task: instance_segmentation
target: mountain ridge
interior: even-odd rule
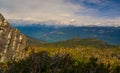
[[[112,45],[114,44],[115,45],[119,45],[120,43],[120,41],[117,40],[120,40],[119,35],[120,37],[119,32],[120,34],[120,27],[84,27],[68,26],[62,27],[62,26],[60,27],[54,26],[38,25],[33,25],[29,26],[25,25],[27,26],[14,26],[14,27],[19,29],[20,31],[21,29],[21,32],[28,36],[41,40],[49,42],[56,42],[58,41],[71,39],[77,37],[84,39],[85,38],[96,38],[100,40],[104,41]]]
[[[89,47],[93,48],[91,47],[98,49],[114,48],[116,47],[117,48],[120,46],[116,45],[111,45],[103,41],[93,38],[82,39],[80,38],[74,38],[67,40],[55,42],[50,43],[52,42],[47,42],[39,40],[34,39],[36,38],[30,38],[30,40],[28,36],[28,40],[29,42],[28,43],[32,46],[42,47],[47,48],[48,47],[55,48],[53,47],[61,48],[59,47],[68,48],[72,48],[81,47],[79,46],[84,47]]]

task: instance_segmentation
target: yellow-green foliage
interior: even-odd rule
[[[91,40],[81,40],[75,39],[71,41],[71,40],[61,42],[53,43],[41,43],[34,46],[32,44],[30,47],[26,48],[26,52],[29,56],[25,59],[24,60],[16,61],[5,63],[1,63],[0,66],[0,72],[3,73],[120,73],[120,47],[116,46],[112,46],[105,43],[99,42],[101,41]],[[92,42],[92,43],[89,42],[93,41]]]
[[[74,48],[59,48],[53,47],[55,48],[41,47],[37,47],[31,46],[33,47],[28,47],[27,53],[29,53],[29,57],[23,60],[21,60],[17,62],[16,61],[5,63],[1,63],[0,66],[0,71],[3,73],[120,73],[120,58],[119,60],[120,54],[120,50],[119,48],[109,49],[98,49],[91,47],[79,47],[81,46]]]
[[[90,58],[92,57],[97,58],[98,58],[98,63],[103,63],[109,65],[107,64],[115,65],[119,65],[120,67],[120,48],[116,48],[108,49],[110,48],[102,49],[98,49],[90,47],[84,47],[70,48],[50,48],[36,47],[32,47],[36,53],[38,53],[42,51],[47,51],[50,55],[51,56],[58,54],[62,55],[66,54],[70,54],[72,58],[79,61],[84,61],[82,60],[86,61]]]

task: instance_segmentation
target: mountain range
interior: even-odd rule
[[[120,27],[108,27],[100,26],[102,27],[98,26],[100,27],[96,26],[75,26],[71,25],[67,26],[60,26],[48,25],[50,26],[43,24],[34,24],[30,25],[17,25],[12,27],[18,28],[22,33],[23,33],[28,36],[36,39],[41,41],[50,42],[54,42],[63,41],[75,38],[82,38],[80,39],[93,38],[98,39],[113,45],[120,45],[120,40],[119,42],[120,38],[119,39],[120,33],[119,35],[120,31]]]

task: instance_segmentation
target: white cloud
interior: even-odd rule
[[[95,9],[89,9],[80,5],[74,4],[70,2],[65,2],[65,0],[0,0],[0,10],[4,15],[7,19],[17,19],[29,21],[44,22],[50,24],[54,23],[55,24],[62,24],[67,25],[71,24],[78,25],[109,25],[118,24],[116,25],[120,26],[120,19],[118,18],[111,19],[106,17],[96,17],[95,15],[99,14],[99,12]],[[100,3],[100,0],[89,0],[90,2],[99,3]]]

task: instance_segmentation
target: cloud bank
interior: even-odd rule
[[[90,25],[107,26],[120,26],[120,21],[119,8],[117,8],[117,3],[111,3],[113,2],[106,0],[104,3],[103,0],[0,0],[0,11],[7,19],[14,20],[21,20],[33,22],[39,22],[48,24],[63,25],[74,25],[78,26],[85,25]]]

